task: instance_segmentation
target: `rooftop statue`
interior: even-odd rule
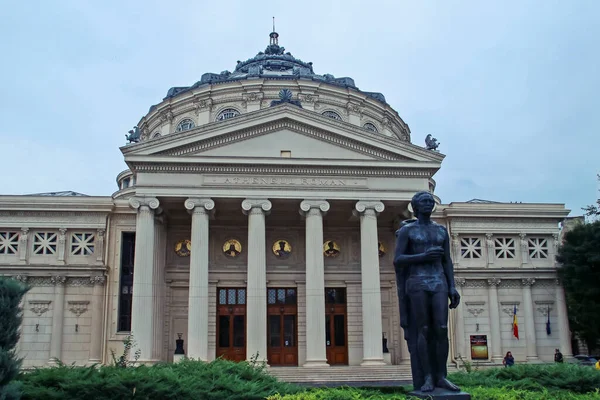
[[[428,134],[425,139],[426,146],[427,150],[432,150],[436,151],[440,144],[441,143],[438,143],[436,138],[433,138],[431,134]]]
[[[139,129],[138,126],[134,126],[134,128],[133,129],[128,131],[129,135],[125,134],[127,142],[130,143],[139,143],[141,134]]]
[[[460,392],[459,388],[447,379],[447,362],[449,349],[448,332],[448,310],[457,307],[461,299],[454,283],[453,264],[450,255],[449,236],[445,227],[430,220],[436,202],[430,192],[418,192],[412,197],[411,204],[417,219],[403,222],[396,234],[396,247],[394,261],[400,310],[400,321],[410,354],[413,384],[417,394],[443,391]]]

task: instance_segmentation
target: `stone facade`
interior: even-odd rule
[[[435,189],[434,176],[445,156],[410,143],[410,129],[385,101],[351,87],[343,87],[324,80],[259,76],[252,79],[203,84],[189,88],[155,106],[139,121],[140,141],[121,148],[129,168],[117,177],[118,190],[111,197],[0,196],[0,273],[26,282],[33,287],[24,300],[25,316],[19,350],[26,367],[48,364],[56,357],[67,363],[111,362],[110,351],[121,352],[123,338],[133,333],[141,362],[173,361],[176,340],[181,334],[187,356],[209,360],[221,355],[235,359],[248,359],[255,355],[273,365],[326,366],[332,364],[367,365],[407,363],[409,357],[399,324],[393,257],[395,233],[399,221],[410,217],[409,202],[415,191]],[[471,358],[471,335],[487,335],[489,363],[499,363],[507,350],[520,362],[552,361],[555,347],[570,356],[570,338],[563,290],[556,282],[555,255],[560,236],[559,224],[569,213],[562,204],[517,204],[478,202],[444,204],[436,197],[438,204],[433,218],[449,230],[461,306],[450,315],[451,361]],[[290,103],[269,107],[282,89],[290,89],[302,107]],[[521,339],[512,337],[512,314],[516,305]],[[551,333],[545,331],[549,313]]]

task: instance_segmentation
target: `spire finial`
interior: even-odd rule
[[[270,34],[270,45],[274,45],[278,46],[278,34],[275,30],[275,17],[271,17],[273,18],[273,30]]]

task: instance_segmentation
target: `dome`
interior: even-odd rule
[[[386,104],[385,98],[382,93],[361,91],[355,84],[354,80],[349,77],[335,77],[330,74],[319,75],[314,72],[312,62],[305,62],[293,56],[290,52],[286,52],[284,47],[278,45],[278,32],[270,32],[270,43],[264,51],[258,52],[255,56],[244,61],[238,61],[233,73],[227,70],[220,73],[204,73],[199,81],[192,86],[182,87],[173,87],[169,89],[163,101],[177,96],[183,93],[206,85],[256,78],[284,80],[300,78],[323,82],[332,85],[356,90],[380,102]],[[157,106],[152,106],[151,111]]]

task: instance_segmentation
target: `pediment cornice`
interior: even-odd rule
[[[283,128],[363,154],[382,160],[400,160],[427,161],[441,163],[445,156],[439,153],[430,151],[410,143],[380,134],[374,134],[352,124],[327,118],[315,112],[284,104],[280,106],[259,110],[224,121],[211,123],[188,131],[169,135],[163,137],[121,147],[122,151],[126,158],[131,155],[157,155],[192,156],[206,150],[270,133]]]

